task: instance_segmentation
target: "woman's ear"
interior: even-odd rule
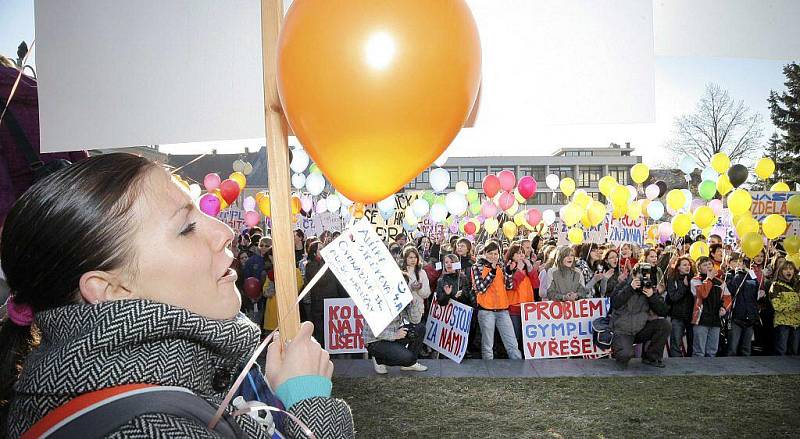
[[[117,275],[103,271],[90,271],[82,275],[79,281],[79,287],[81,296],[87,303],[96,304],[111,300],[118,300],[130,296],[130,291],[123,287],[119,278]]]

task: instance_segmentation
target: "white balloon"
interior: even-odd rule
[[[655,184],[651,184],[646,187],[645,191],[646,197],[650,200],[654,200],[659,197],[658,196],[660,192],[660,188]]]
[[[555,174],[551,174],[546,177],[546,184],[551,190],[555,190],[559,188],[560,180],[560,178]]]
[[[316,206],[316,213],[320,213],[319,214],[323,213],[327,211],[327,202],[324,198],[317,201]]]
[[[421,198],[419,198],[413,202],[411,206],[414,214],[417,218],[421,218],[425,216],[429,211],[430,207],[427,201]]]
[[[342,205],[346,207],[351,207],[349,206],[353,205],[353,201],[350,200],[340,192],[336,192]]]
[[[378,202],[377,205],[378,209],[382,211],[393,211],[396,207],[395,195],[394,194]]]
[[[691,192],[687,189],[681,189],[681,192],[683,192],[686,199],[686,201],[684,207],[685,210],[688,211],[690,210],[693,199],[693,196]]]
[[[291,182],[293,187],[297,189],[301,189],[305,186],[306,180],[306,178],[304,174],[301,173],[297,173],[292,175]]]
[[[320,194],[324,190],[325,186],[325,181],[324,177],[320,174],[316,173],[310,173],[306,179],[305,184],[306,188],[310,194],[316,196]]]
[[[434,162],[435,166],[441,167],[445,164],[449,157],[449,153],[446,149]]]
[[[309,157],[305,151],[299,148],[292,151],[292,159],[290,167],[295,173],[302,173],[308,166],[310,161]]]
[[[629,203],[633,201],[637,198],[638,194],[637,188],[631,185],[627,185],[626,188],[628,189],[629,193]]]
[[[394,212],[394,208],[390,211],[386,211],[380,210],[379,212],[385,221],[387,220],[392,216]]]
[[[468,184],[464,181],[459,181],[455,186],[455,191],[460,194],[465,196],[468,192],[469,188]]]
[[[348,207],[344,206],[340,206],[340,216],[344,219],[349,219],[350,215],[351,217]]]
[[[247,161],[244,165],[243,170],[241,171],[244,175],[248,176],[249,175],[253,172],[253,165],[248,162]]]
[[[685,156],[680,162],[679,168],[681,169],[684,174],[690,174],[694,171],[697,166],[696,162],[689,156]]]
[[[430,207],[429,215],[431,219],[434,223],[439,223],[443,222],[446,218],[448,213],[446,206],[441,204],[435,204]]]
[[[341,205],[341,202],[337,196],[332,194],[333,195],[329,195],[326,199],[327,207],[329,212],[334,213],[338,212]]]
[[[450,174],[446,169],[442,168],[436,168],[430,172],[429,178],[430,184],[434,192],[442,192],[449,186],[450,182]]]
[[[232,166],[234,171],[237,172],[242,172],[244,169],[245,163],[240,159],[238,159],[234,161]]]
[[[701,174],[701,181],[710,180],[716,183],[719,179],[719,174],[710,166],[704,169]]]
[[[647,208],[647,212],[648,216],[654,220],[658,221],[663,217],[664,213],[664,205],[659,201],[652,201]]]
[[[458,216],[462,214],[467,210],[468,204],[466,198],[461,194],[457,192],[451,192],[446,195],[445,203],[448,210],[451,214]]]
[[[542,214],[542,220],[544,224],[548,226],[554,223],[556,219],[556,215],[554,211],[550,209],[546,209]]]

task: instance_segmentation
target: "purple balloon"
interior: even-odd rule
[[[210,216],[215,217],[219,214],[221,206],[219,199],[215,195],[209,194],[205,194],[200,198],[199,203],[200,210],[204,213]]]
[[[243,203],[243,207],[245,211],[254,211],[256,206],[256,202],[254,198],[250,196],[249,196],[244,199]]]

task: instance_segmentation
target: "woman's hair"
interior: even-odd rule
[[[552,268],[555,264],[556,259],[557,247],[549,245],[545,247],[545,249],[543,253],[544,265],[541,267],[545,270]]]
[[[790,281],[794,281],[797,274],[797,268],[793,262],[786,260],[781,264],[779,269],[777,272],[776,279],[786,282]],[[783,273],[786,268],[791,268],[794,274],[792,279],[785,279]]]
[[[523,251],[520,243],[516,241],[516,243],[511,244],[507,250],[504,258],[504,262],[507,264],[511,262],[512,261],[515,254]]]
[[[319,248],[321,245],[321,241],[317,240],[316,240],[308,244],[307,251],[307,260],[312,261],[310,260],[314,260],[318,258],[318,254]]]
[[[404,272],[410,268],[414,269],[415,276],[419,279],[420,271],[422,267],[422,261],[418,250],[413,246],[408,245],[404,249],[402,255],[402,261],[401,268]],[[413,253],[417,257],[417,264],[413,267],[407,267],[407,260],[408,256]]]
[[[493,240],[491,240],[486,242],[483,248],[482,252],[484,255],[489,252],[494,251],[500,251],[500,247],[498,243]]]
[[[707,256],[702,256],[697,259],[696,264],[696,268],[698,275],[700,271],[700,266],[708,262],[711,262],[711,258]]]
[[[473,248],[472,242],[465,238],[459,238],[456,242],[453,248],[457,248],[458,244],[465,244],[467,248],[467,254],[464,256],[469,256],[472,254]]]
[[[559,270],[563,268],[563,261],[568,257],[573,255],[573,251],[571,247],[565,245],[558,248],[556,258],[555,265]],[[574,265],[571,269],[575,269]]]
[[[690,266],[689,277],[694,277],[696,274],[696,270],[691,258],[687,256],[680,256],[675,262],[675,263],[669,266],[666,277],[670,280],[673,280],[677,278],[679,274],[678,268],[683,261],[688,261]]]
[[[446,260],[450,260],[452,264],[453,263],[458,263],[460,262],[460,258],[455,254],[451,253],[444,256],[443,261]]]
[[[641,262],[646,262],[647,258],[648,257],[650,253],[656,253],[656,257],[658,258],[658,252],[655,248],[651,248],[642,252],[641,256],[639,260]]]
[[[144,158],[129,154],[113,153],[93,157],[72,165],[49,176],[28,189],[14,205],[5,221],[0,239],[0,260],[16,305],[28,305],[35,313],[80,302],[79,281],[83,274],[93,270],[110,271],[123,268],[127,274],[134,275],[135,257],[132,241],[136,228],[133,208],[142,191],[145,179],[159,166]],[[0,428],[4,428],[8,403],[13,396],[12,386],[19,376],[23,359],[37,344],[37,326],[18,326],[7,317],[0,324]]]

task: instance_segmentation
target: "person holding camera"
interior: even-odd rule
[[[617,364],[622,368],[626,368],[634,354],[633,349],[633,344],[649,342],[646,350],[643,354],[642,363],[648,365],[661,368],[666,367],[661,359],[663,351],[670,333],[670,323],[665,319],[649,319],[651,311],[660,317],[665,317],[668,310],[663,297],[656,292],[657,279],[653,273],[653,267],[648,264],[637,264],[632,272],[630,282],[619,284],[611,296],[611,327],[614,334],[612,349]]]
[[[401,370],[408,371],[426,371],[428,367],[417,362],[423,345],[426,327],[421,323],[411,323],[411,303],[392,320],[380,334],[375,335],[367,324],[363,325],[362,334],[368,353],[373,359],[373,366],[376,373],[381,374],[387,374],[387,366],[401,366]],[[404,279],[408,282],[408,276],[404,274]]]
[[[718,274],[714,268],[713,261],[708,257],[702,256],[697,261],[697,268],[698,274],[691,282],[691,290],[695,299],[694,303],[692,324],[695,325],[693,329],[693,357],[713,357],[717,354],[722,323],[721,319],[729,311],[731,304],[731,296],[725,283],[720,280]]]
[[[693,331],[691,323],[694,306],[694,297],[692,293],[690,283],[695,274],[692,260],[687,256],[682,256],[677,259],[674,264],[670,267],[666,277],[666,283],[667,295],[665,300],[670,309],[669,314],[671,322],[671,330],[669,352],[669,357],[679,357],[692,355],[693,337]],[[684,334],[686,338],[686,347],[684,352],[682,349]]]
[[[766,293],[759,289],[758,280],[754,272],[746,269],[741,254],[733,254],[729,261],[730,272],[726,277],[728,290],[732,292],[732,319],[728,333],[727,356],[736,356],[740,348],[742,356],[751,356],[751,343],[754,333],[754,327],[759,320],[758,300]]]

